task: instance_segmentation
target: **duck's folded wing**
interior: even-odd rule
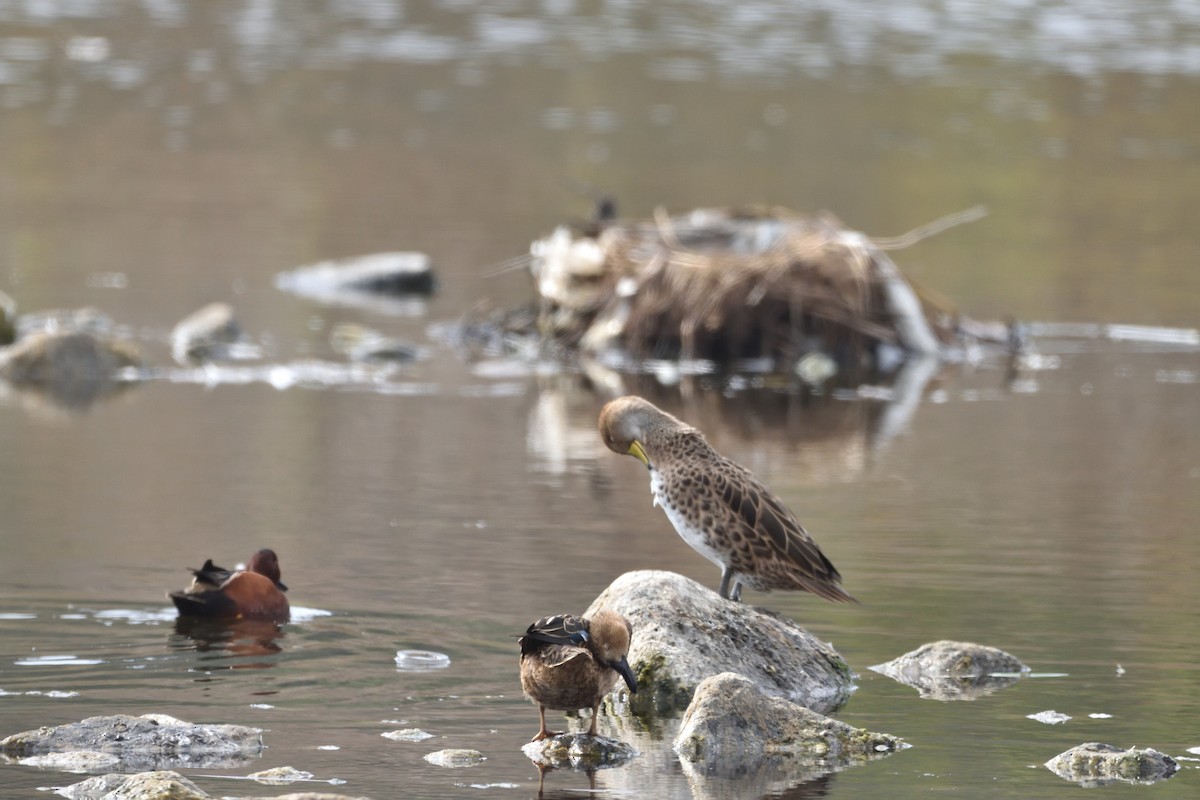
[[[588,642],[589,630],[587,620],[573,615],[557,615],[540,619],[529,626],[525,634],[519,641],[523,654],[549,646],[561,646],[577,648]]]

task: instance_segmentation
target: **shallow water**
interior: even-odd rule
[[[261,726],[269,749],[250,765],[182,769],[214,796],[285,791],[232,778],[289,764],[356,796],[531,797],[539,775],[519,749],[536,728],[536,710],[519,696],[514,635],[545,613],[580,610],[625,570],[668,568],[716,587],[716,571],[682,543],[650,501],[644,469],[605,450],[594,430],[611,378],[491,357],[469,361],[431,333],[484,301],[503,306],[529,297],[519,271],[484,276],[559,222],[590,213],[577,180],[614,192],[623,215],[745,201],[833,211],[856,230],[891,236],[957,209],[986,203],[989,217],[891,255],[903,269],[976,317],[1155,326],[1193,333],[1127,342],[1085,328],[1035,327],[1041,359],[1015,380],[998,359],[944,370],[912,397],[889,388],[808,396],[794,386],[660,370],[621,383],[701,427],[716,447],[755,470],[804,519],[863,606],[843,609],[806,596],[747,594],[834,643],[860,677],[839,719],[906,739],[912,749],[828,776],[792,771],[722,784],[689,777],[669,750],[671,721],[603,727],[643,751],[631,765],[595,776],[603,796],[1058,797],[1078,790],[1039,765],[1083,741],[1154,747],[1179,758],[1200,745],[1195,521],[1200,513],[1200,351],[1192,341],[1200,302],[1193,201],[1200,191],[1194,13],[1179,4],[1067,6],[908,4],[883,14],[871,4],[507,4],[0,3],[0,285],[26,311],[93,304],[129,327],[155,365],[170,365],[166,336],[175,321],[211,300],[229,300],[266,359],[220,371],[171,371],[80,412],[10,391],[0,400],[0,735],[119,711]],[[177,628],[164,595],[207,557],[229,563],[274,546],[301,617],[276,636],[241,630],[231,643]],[[326,306],[276,290],[278,272],[330,258],[409,248],[430,253],[441,284],[430,300],[365,309]],[[868,668],[941,637],[1003,647],[1034,669],[1013,686],[971,702],[932,702]],[[337,322],[356,322],[429,348],[429,359],[378,370],[347,370],[327,341]],[[24,797],[83,777],[3,764],[0,797]],[[488,760],[467,769],[432,766],[422,756],[447,747],[478,748]],[[399,670],[397,651],[430,650],[450,657],[445,669]],[[1195,760],[1153,792],[1166,799],[1196,794]],[[589,777],[564,771],[546,775],[546,792],[580,794]],[[409,727],[434,735],[416,743],[381,735]],[[1072,717],[1054,726],[1027,717],[1051,709]]]

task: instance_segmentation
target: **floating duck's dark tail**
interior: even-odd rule
[[[223,593],[218,591],[210,591],[195,593],[179,591],[167,593],[181,615],[204,617],[220,617],[237,615],[237,604]]]

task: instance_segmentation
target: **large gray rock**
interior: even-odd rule
[[[777,696],[768,695],[741,674],[723,673],[704,680],[697,689],[673,744],[674,749],[684,761],[704,765],[706,772],[721,775],[738,774],[758,765],[765,757],[786,756],[821,773],[833,770],[850,763],[890,753],[908,746],[894,736],[866,731],[822,715]]]
[[[626,616],[632,622],[633,634],[628,660],[636,674],[639,691],[629,699],[633,712],[669,714],[686,708],[697,686],[706,678],[726,671],[743,675],[763,691],[819,711],[833,710],[848,698],[852,685],[852,673],[843,658],[830,646],[784,618],[746,605],[720,598],[718,594],[683,576],[663,571],[635,571],[620,576],[588,607],[586,617],[602,609],[612,609]]]
[[[0,753],[19,758],[52,753],[67,753],[83,751],[116,755],[125,770],[158,770],[177,767],[204,767],[237,766],[259,756],[263,750],[262,729],[231,725],[208,725],[185,722],[166,715],[149,714],[137,717],[125,715],[91,717],[76,723],[21,732],[0,740]]]
[[[971,700],[1015,683],[1029,668],[1014,656],[996,648],[972,643],[942,640],[924,645],[891,661],[869,668],[899,682],[917,689],[922,697],[940,700]]]
[[[1064,779],[1076,782],[1086,786],[1097,786],[1117,782],[1148,784],[1171,777],[1179,768],[1178,763],[1169,756],[1150,748],[1141,749],[1137,748],[1122,749],[1111,745],[1093,742],[1080,745],[1063,752],[1046,763],[1046,767]]]

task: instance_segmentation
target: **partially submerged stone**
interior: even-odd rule
[[[210,725],[189,723],[166,715],[149,714],[141,716],[115,715],[86,718],[80,722],[21,732],[0,740],[0,753],[18,757],[87,751],[117,755],[123,768],[149,770],[184,766],[195,767],[237,766],[259,756],[263,750],[262,729],[231,725]]]
[[[486,756],[476,750],[451,748],[432,752],[427,754],[423,757],[427,762],[439,766],[451,768],[458,768],[474,766],[486,760]]]
[[[315,777],[312,772],[302,771],[290,766],[282,766],[251,773],[247,777],[261,783],[276,785],[283,785],[305,780],[311,780]]]
[[[94,777],[79,783],[56,790],[56,794],[75,800],[212,800],[213,795],[206,793],[185,777],[174,771],[155,771],[130,775],[120,774],[108,774]],[[273,800],[370,800],[365,797],[352,797],[338,794],[317,792],[298,792],[278,796]]]
[[[1133,748],[1123,749],[1112,745],[1094,742],[1080,745],[1063,752],[1046,763],[1046,767],[1062,778],[1088,786],[1095,786],[1118,782],[1149,784],[1171,777],[1179,770],[1179,764],[1170,756],[1150,748]]]
[[[907,746],[894,736],[866,731],[822,715],[777,696],[769,695],[744,676],[732,673],[723,673],[706,679],[698,687],[673,744],[674,749],[685,761],[704,764],[707,771],[722,774],[737,773],[767,757],[786,756],[822,771],[829,771],[850,763],[894,752]]]
[[[25,336],[0,354],[0,378],[20,388],[34,390],[66,408],[84,408],[101,398],[111,394],[127,384],[118,373],[125,368],[141,366],[141,359],[137,348],[125,340],[81,330],[63,333],[38,332]]]
[[[211,796],[203,791],[187,778],[174,771],[152,771],[132,775],[112,774],[97,776],[76,784],[57,790],[56,793],[72,800],[210,800]]]
[[[203,307],[177,323],[171,334],[172,355],[177,363],[184,364],[229,358],[243,336],[232,305],[218,301]]]
[[[377,309],[385,313],[410,313],[415,310],[403,304],[381,302],[377,299],[392,297],[423,297],[432,294],[435,284],[429,258],[426,254],[417,252],[384,252],[357,257],[325,261],[279,274],[275,280],[278,288],[328,304]]]
[[[567,733],[524,744],[521,751],[539,767],[590,770],[621,765],[626,763],[637,755],[635,748],[624,742],[604,736],[589,736],[583,733]]]
[[[620,576],[591,605],[584,615],[589,617],[601,609],[612,609],[629,618],[634,632],[628,659],[637,677],[638,692],[628,699],[635,713],[673,713],[688,705],[697,686],[706,678],[726,671],[743,675],[763,691],[820,711],[835,709],[848,698],[852,685],[851,669],[832,647],[788,620],[744,604],[722,599],[717,593],[684,576],[662,571],[635,571]]]
[[[352,323],[342,323],[334,326],[330,334],[330,342],[333,349],[354,361],[382,361],[405,362],[415,360],[421,352],[415,345],[387,336],[364,326]]]
[[[941,700],[971,700],[1015,683],[1029,668],[1014,656],[996,648],[972,643],[947,640],[942,640],[924,645],[891,661],[869,668],[899,682],[917,689],[922,697]]]

